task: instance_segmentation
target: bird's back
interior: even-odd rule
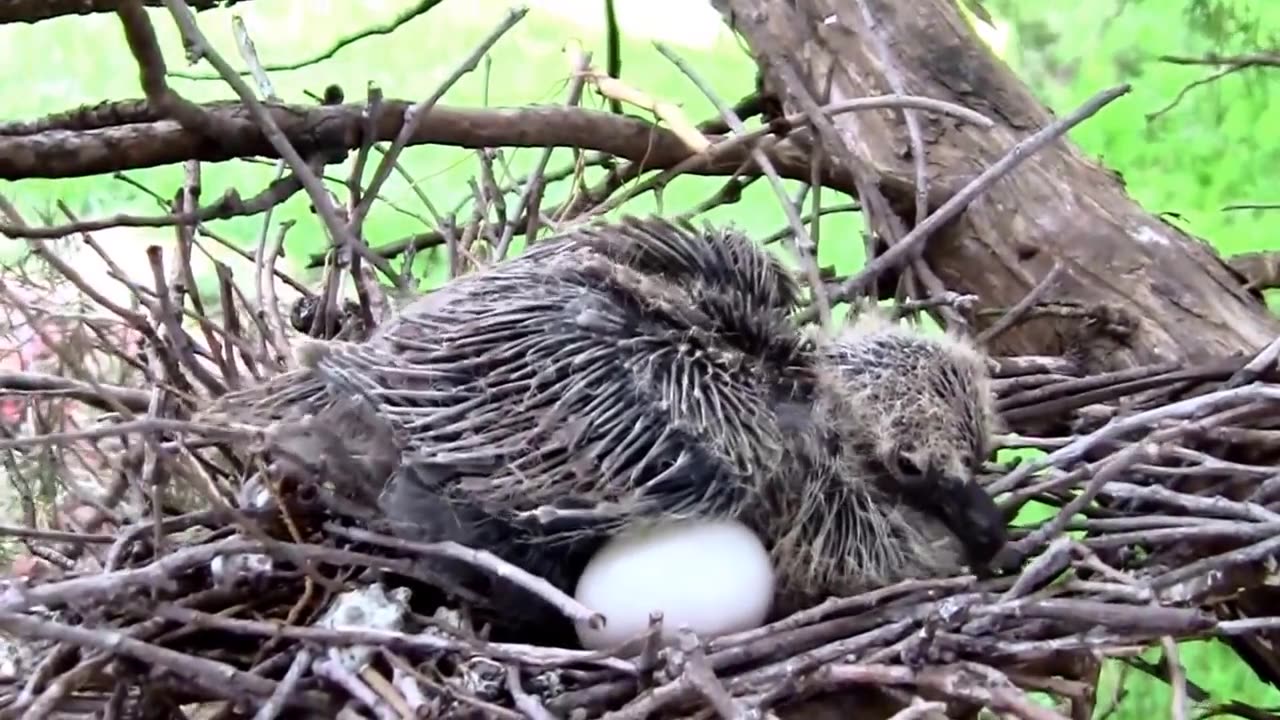
[[[700,233],[659,221],[630,221],[624,224],[592,227],[536,246],[516,259],[459,280],[410,307],[376,335],[373,344],[397,362],[375,394],[383,412],[407,437],[405,461],[448,477],[440,490],[459,502],[479,505],[536,534],[566,538],[580,532],[607,532],[637,516],[724,513],[742,503],[763,470],[776,467],[785,442],[772,409],[781,386],[802,383],[812,350],[788,322],[795,289],[784,269],[745,238],[727,233]]]

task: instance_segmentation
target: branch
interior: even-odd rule
[[[215,144],[169,120],[129,115],[126,125],[96,127],[72,134],[56,124],[29,134],[0,135],[0,179],[65,178],[163,166],[193,160],[216,162],[255,156],[278,158],[277,153],[242,104],[222,101],[200,106],[227,131]],[[586,109],[557,106],[480,109],[435,106],[407,140],[409,145],[436,144],[475,149],[491,147],[569,147],[600,151],[637,162],[653,169],[669,168],[696,156],[674,133],[637,118]],[[287,139],[304,155],[311,151],[359,148],[364,104],[310,106],[263,102],[263,107]],[[942,113],[988,127],[990,121],[968,110],[925,98],[867,97],[841,104],[843,112],[890,107],[912,107]],[[686,172],[703,175],[730,175],[749,159],[749,148],[743,143],[735,143],[688,165]],[[770,159],[785,177],[808,181],[810,168],[803,149],[785,140],[770,151]],[[377,142],[393,140],[400,131],[410,101],[385,100],[374,127]],[[836,189],[852,189],[852,179],[845,174],[827,169],[823,179]],[[137,109],[138,100],[94,107],[96,121],[113,116],[113,108]],[[743,172],[753,175],[760,173],[753,165]],[[711,135],[712,142],[725,138]]]
[[[1181,65],[1209,65],[1218,66],[1217,70],[1204,77],[1188,83],[1163,107],[1146,115],[1146,120],[1150,122],[1167,113],[1180,104],[1190,91],[1198,87],[1215,82],[1227,76],[1246,69],[1257,67],[1280,67],[1280,52],[1263,52],[1232,56],[1221,56],[1210,54],[1202,57],[1162,56],[1158,59],[1165,63]]]
[[[123,213],[101,218],[40,227],[27,226],[10,223],[0,223],[0,233],[15,238],[55,239],[75,234],[117,227],[165,227],[179,225],[197,224],[208,221],[260,214],[286,201],[303,187],[295,175],[289,174],[271,183],[264,190],[248,200],[242,200],[234,188],[228,190],[217,201],[189,212],[180,212],[167,215],[141,216]]]
[[[1241,66],[1245,65],[1260,66],[1280,67],[1280,50],[1239,55],[1222,56],[1214,54],[1202,56],[1181,56],[1165,55],[1158,58],[1160,62],[1181,65],[1224,65]]]
[[[82,16],[91,14],[115,12],[125,4],[124,0],[0,0],[0,24],[9,23],[33,23],[58,17],[72,15]],[[229,7],[246,0],[186,0],[187,5],[197,11]],[[144,6],[161,7],[164,0],[141,0]]]
[[[71,134],[56,129],[27,136],[0,136],[0,180],[76,177],[175,164],[191,159],[213,162],[257,156],[275,158],[277,153],[242,105],[205,106],[210,113],[223,116],[230,131],[215,144],[173,122],[163,121],[97,129]],[[637,161],[646,161],[649,167],[670,167],[691,156],[690,149],[672,133],[637,118],[615,116],[601,111],[561,107],[470,109],[436,106],[422,121],[409,139],[410,145],[437,144],[475,149],[503,146],[526,147],[577,147],[596,150]],[[359,145],[363,105],[299,106],[263,103],[287,139],[304,154],[313,149],[356,149]],[[392,141],[400,131],[410,101],[386,100],[375,125],[376,141]],[[729,174],[747,157],[744,149],[701,169],[702,174]],[[808,170],[795,150],[787,165],[792,177],[801,178]]]
[[[435,8],[443,0],[419,0],[415,5],[401,12],[385,23],[369,27],[343,37],[327,48],[307,58],[290,62],[262,65],[263,71],[274,72],[296,70],[317,64],[333,57],[340,51],[364,39],[377,35],[389,35],[408,22]],[[217,74],[197,73],[178,71],[172,71],[169,75],[192,80],[222,80],[222,76]],[[250,75],[252,71],[247,69],[238,72],[242,76]],[[156,5],[163,0],[157,0]]]
[[[124,387],[101,385],[96,388],[89,384],[70,378],[34,372],[14,371],[0,371],[0,396],[15,393],[65,396],[107,411],[115,411],[117,403],[135,412],[146,412],[150,394],[146,391]]]
[[[842,283],[835,302],[847,301],[855,297],[862,287],[879,274],[905,260],[910,252],[917,251],[933,231],[961,213],[972,200],[997,181],[1012,172],[1020,163],[1082,122],[1095,114],[1112,101],[1129,92],[1131,85],[1124,84],[1097,93],[1072,113],[1054,122],[1020,141],[1002,158],[969,183],[883,254],[867,263],[859,272]]]

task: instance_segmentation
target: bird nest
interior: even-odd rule
[[[174,384],[147,390],[69,380],[52,374],[14,373],[9,388],[74,398],[107,411],[74,428],[34,426],[3,441],[14,463],[28,461],[35,447],[57,447],[62,476],[107,475],[87,514],[60,504],[54,529],[7,528],[31,553],[8,579],[0,598],[0,624],[6,635],[0,708],[6,717],[148,717],[159,708],[182,708],[190,717],[760,717],[811,717],[816,704],[901,707],[914,714],[994,711],[1024,718],[1087,717],[1094,701],[1100,662],[1164,644],[1176,696],[1187,697],[1174,642],[1194,638],[1222,638],[1268,682],[1278,664],[1266,638],[1280,619],[1269,617],[1280,514],[1277,507],[1274,352],[1194,368],[1164,364],[1089,375],[1068,357],[997,357],[993,383],[1006,433],[999,438],[1003,454],[985,466],[984,483],[1015,523],[1009,550],[1017,568],[996,577],[965,575],[910,580],[850,597],[834,597],[759,628],[709,639],[686,632],[662,642],[658,616],[635,654],[612,655],[494,635],[470,610],[481,599],[448,577],[426,573],[417,559],[446,558],[515,582],[577,621],[593,613],[545,581],[480,549],[449,543],[423,544],[370,530],[370,507],[332,491],[336,467],[311,462],[313,477],[246,484],[217,457],[222,452],[250,465],[282,432],[277,424],[204,425],[188,420],[180,388],[223,389],[250,384],[230,358],[232,344],[269,342],[245,330],[228,291],[221,326],[242,338],[210,343],[211,356],[198,358],[184,329],[132,316],[147,365]],[[305,296],[293,309],[296,328],[316,329],[316,311],[336,309]],[[162,272],[151,305],[168,302]],[[359,312],[351,311],[347,331],[361,333]],[[66,335],[58,353],[77,352]]]

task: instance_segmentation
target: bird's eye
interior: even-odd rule
[[[901,477],[917,477],[923,473],[918,464],[909,457],[904,455],[899,455],[896,459],[897,469]]]

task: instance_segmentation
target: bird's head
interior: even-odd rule
[[[1008,540],[1004,515],[975,477],[991,449],[991,437],[996,418],[986,356],[961,339],[945,336],[931,336],[893,322],[874,312],[866,312],[828,346],[849,403],[843,435],[866,464],[876,489],[940,523],[956,537],[970,567],[985,567]]]

